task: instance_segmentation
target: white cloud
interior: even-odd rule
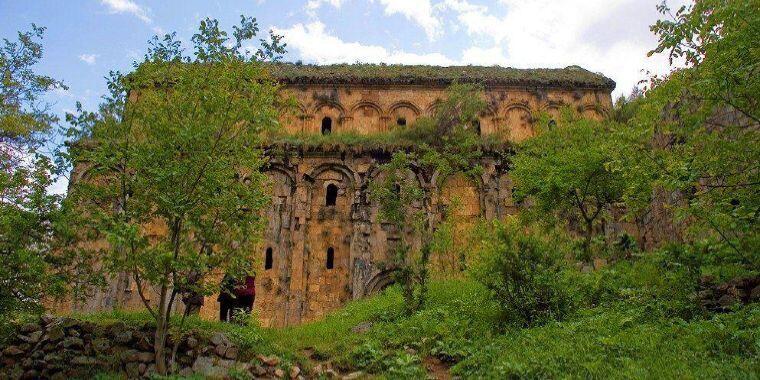
[[[124,13],[131,14],[137,17],[141,20],[146,23],[151,23],[152,21],[148,14],[148,9],[137,4],[131,0],[101,0],[101,3],[107,7],[108,7],[110,13]]]
[[[306,9],[310,11],[313,11],[321,7],[322,4],[327,4],[331,5],[336,8],[340,8],[342,4],[346,1],[344,0],[308,0],[306,5]]]
[[[668,66],[663,56],[647,59],[646,53],[656,45],[656,38],[649,33],[647,26],[655,21],[658,17],[655,7],[657,1],[645,2],[638,0],[531,0],[500,0],[499,5],[491,7],[473,4],[466,0],[445,0],[440,5],[440,9],[451,11],[464,32],[472,38],[475,46],[467,49],[463,53],[462,62],[477,64],[496,64],[521,68],[581,66],[592,71],[601,72],[615,80],[618,84],[615,94],[626,93],[644,76],[641,69],[656,72],[667,72]]]
[[[325,25],[319,21],[315,21],[308,24],[297,23],[288,29],[274,28],[275,33],[283,35],[288,46],[296,50],[302,59],[320,64],[341,63],[380,63],[449,65],[457,63],[440,53],[417,54],[398,50],[389,50],[384,47],[375,45],[366,45],[356,42],[347,42],[331,34],[325,29]]]
[[[430,0],[380,0],[380,3],[385,6],[384,11],[386,15],[392,15],[398,13],[403,15],[408,19],[418,24],[425,32],[429,40],[433,40],[442,34],[441,21],[434,14],[434,8],[431,4]]]
[[[79,59],[89,65],[94,65],[96,62],[96,60],[99,55],[95,54],[82,54],[78,56]]]

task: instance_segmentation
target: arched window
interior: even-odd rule
[[[406,126],[407,124],[406,118],[402,117],[399,117],[396,122],[398,126]]]
[[[322,119],[321,126],[321,131],[322,135],[327,135],[331,133],[332,123],[332,119],[329,117],[325,117]]]
[[[273,266],[273,251],[271,247],[266,248],[265,257],[265,267],[264,265],[265,270],[270,270]]]
[[[336,201],[338,193],[338,187],[334,184],[329,184],[326,189],[325,205],[328,206],[334,206],[336,203]]]
[[[326,269],[333,269],[334,267],[334,250],[331,246],[327,249],[326,262]]]
[[[481,135],[481,125],[480,120],[477,120],[477,119],[473,121],[473,128],[474,132],[478,135]]]

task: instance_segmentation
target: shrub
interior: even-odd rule
[[[510,220],[505,223],[494,222],[493,227],[483,244],[479,264],[473,270],[474,277],[489,289],[501,312],[501,322],[508,325],[524,327],[539,325],[551,320],[559,320],[569,313],[573,305],[569,283],[568,269],[564,258],[567,245],[559,236],[551,233],[541,233],[533,227],[522,226],[515,220]]]

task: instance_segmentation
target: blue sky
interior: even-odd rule
[[[104,76],[111,70],[129,70],[132,62],[144,54],[147,40],[155,34],[176,31],[182,40],[187,41],[197,28],[199,21],[206,17],[217,18],[226,29],[237,23],[241,14],[257,17],[262,31],[272,29],[285,36],[288,49],[287,60],[313,63],[364,62],[452,65],[457,64],[497,65],[523,68],[577,65],[602,73],[617,81],[616,95],[629,92],[635,84],[646,76],[645,72],[664,73],[668,68],[666,57],[647,58],[645,53],[657,44],[648,27],[660,17],[655,7],[661,0],[226,0],[171,0],[160,1],[138,0],[0,0],[0,37],[14,39],[17,30],[27,30],[32,22],[47,27],[44,57],[37,71],[64,81],[69,87],[69,91],[59,91],[49,96],[55,111],[62,114],[80,100],[87,108],[94,109],[105,90]],[[670,0],[674,7],[686,0]]]

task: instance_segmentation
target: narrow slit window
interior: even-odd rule
[[[321,131],[322,135],[327,135],[331,133],[332,125],[332,119],[329,117],[325,117],[322,119],[321,126]]]
[[[333,184],[329,184],[326,189],[326,193],[325,204],[327,206],[334,206],[336,203],[338,192],[338,188],[337,186]]]
[[[273,265],[273,251],[271,247],[266,248],[265,257],[265,270],[267,270],[272,269]]]
[[[327,249],[326,262],[326,269],[333,269],[334,267],[334,249],[331,247]]]

